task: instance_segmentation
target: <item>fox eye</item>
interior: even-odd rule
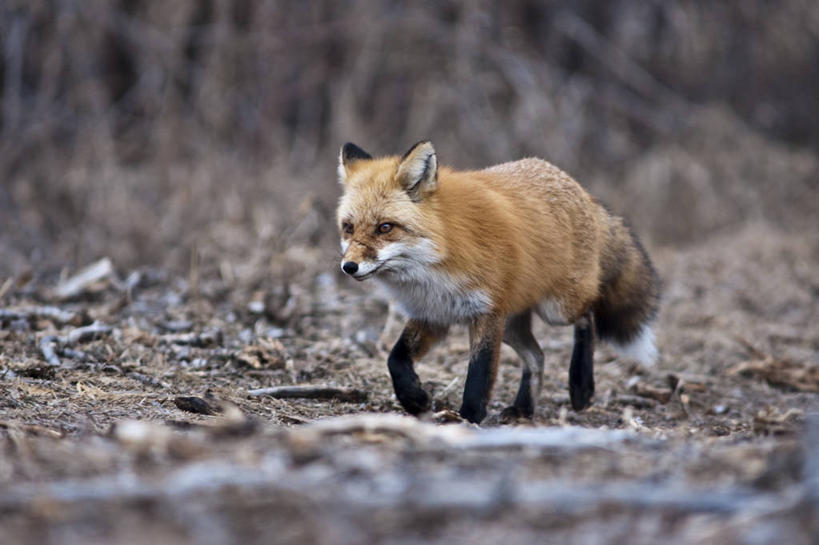
[[[378,233],[380,234],[384,234],[390,232],[393,228],[393,224],[388,222],[384,222],[386,223],[381,223],[377,228]]]
[[[346,222],[342,224],[342,229],[345,234],[353,234],[354,230],[354,228],[352,224],[348,222]]]

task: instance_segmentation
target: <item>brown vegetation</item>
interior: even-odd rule
[[[813,121],[819,79],[815,61],[819,23],[810,2],[754,3],[716,7],[685,1],[667,3],[605,2],[409,3],[366,0],[350,3],[285,1],[194,2],[122,1],[54,2],[5,2],[0,9],[2,45],[0,100],[0,179],[2,272],[9,274],[36,265],[82,264],[107,254],[123,267],[148,262],[186,267],[194,249],[206,260],[227,255],[240,260],[258,246],[275,247],[278,235],[311,208],[326,217],[335,197],[333,165],[339,144],[351,139],[378,153],[398,152],[421,138],[432,138],[443,162],[474,168],[527,155],[541,156],[563,167],[617,209],[626,212],[644,235],[662,243],[689,242],[753,219],[766,218],[783,228],[806,228],[808,213],[816,213],[819,134]],[[332,240],[325,223],[300,231],[311,242]]]

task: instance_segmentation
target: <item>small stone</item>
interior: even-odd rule
[[[252,313],[257,314],[263,314],[265,311],[265,305],[263,301],[257,301],[252,301],[247,304],[247,310]]]

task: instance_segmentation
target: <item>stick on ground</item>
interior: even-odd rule
[[[368,393],[362,390],[350,389],[322,386],[280,386],[250,390],[247,392],[251,396],[268,396],[280,399],[312,399],[325,400],[334,399],[339,401],[355,403],[365,402],[368,397]]]
[[[106,257],[95,262],[81,270],[74,275],[58,285],[55,289],[55,294],[58,299],[63,300],[72,298],[77,296],[84,292],[90,285],[105,278],[113,273],[113,265],[110,259]]]
[[[57,336],[50,335],[42,338],[39,344],[39,347],[45,360],[49,365],[57,367],[61,365],[61,362],[56,352],[55,346],[58,340]]]
[[[79,314],[52,306],[34,306],[25,308],[9,309],[0,309],[0,321],[23,319],[28,321],[32,321],[41,318],[48,319],[57,324],[79,324],[80,320]]]

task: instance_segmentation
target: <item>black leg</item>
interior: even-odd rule
[[[486,415],[486,408],[497,373],[497,366],[501,341],[503,320],[495,316],[484,316],[473,321],[470,325],[470,358],[460,415],[467,420],[474,423],[480,423]]]
[[[571,403],[574,410],[580,411],[589,406],[594,390],[593,365],[594,341],[594,328],[592,316],[589,314],[575,322],[574,345],[569,372],[569,388]]]
[[[522,372],[520,385],[513,405],[504,409],[501,416],[505,418],[516,418],[521,417],[532,418],[542,382],[544,355],[531,331],[531,309],[508,318],[505,327],[503,341],[515,350],[522,363]]]
[[[399,401],[406,411],[411,414],[416,415],[429,409],[430,403],[429,395],[421,388],[420,381],[414,370],[410,347],[403,335],[393,347],[388,359],[388,368],[392,379],[394,390]]]
[[[433,326],[411,320],[394,346],[388,358],[388,366],[396,396],[403,407],[410,414],[417,415],[430,409],[430,395],[422,389],[419,379],[413,368],[414,360],[423,356],[435,343],[446,335],[447,327]]]

